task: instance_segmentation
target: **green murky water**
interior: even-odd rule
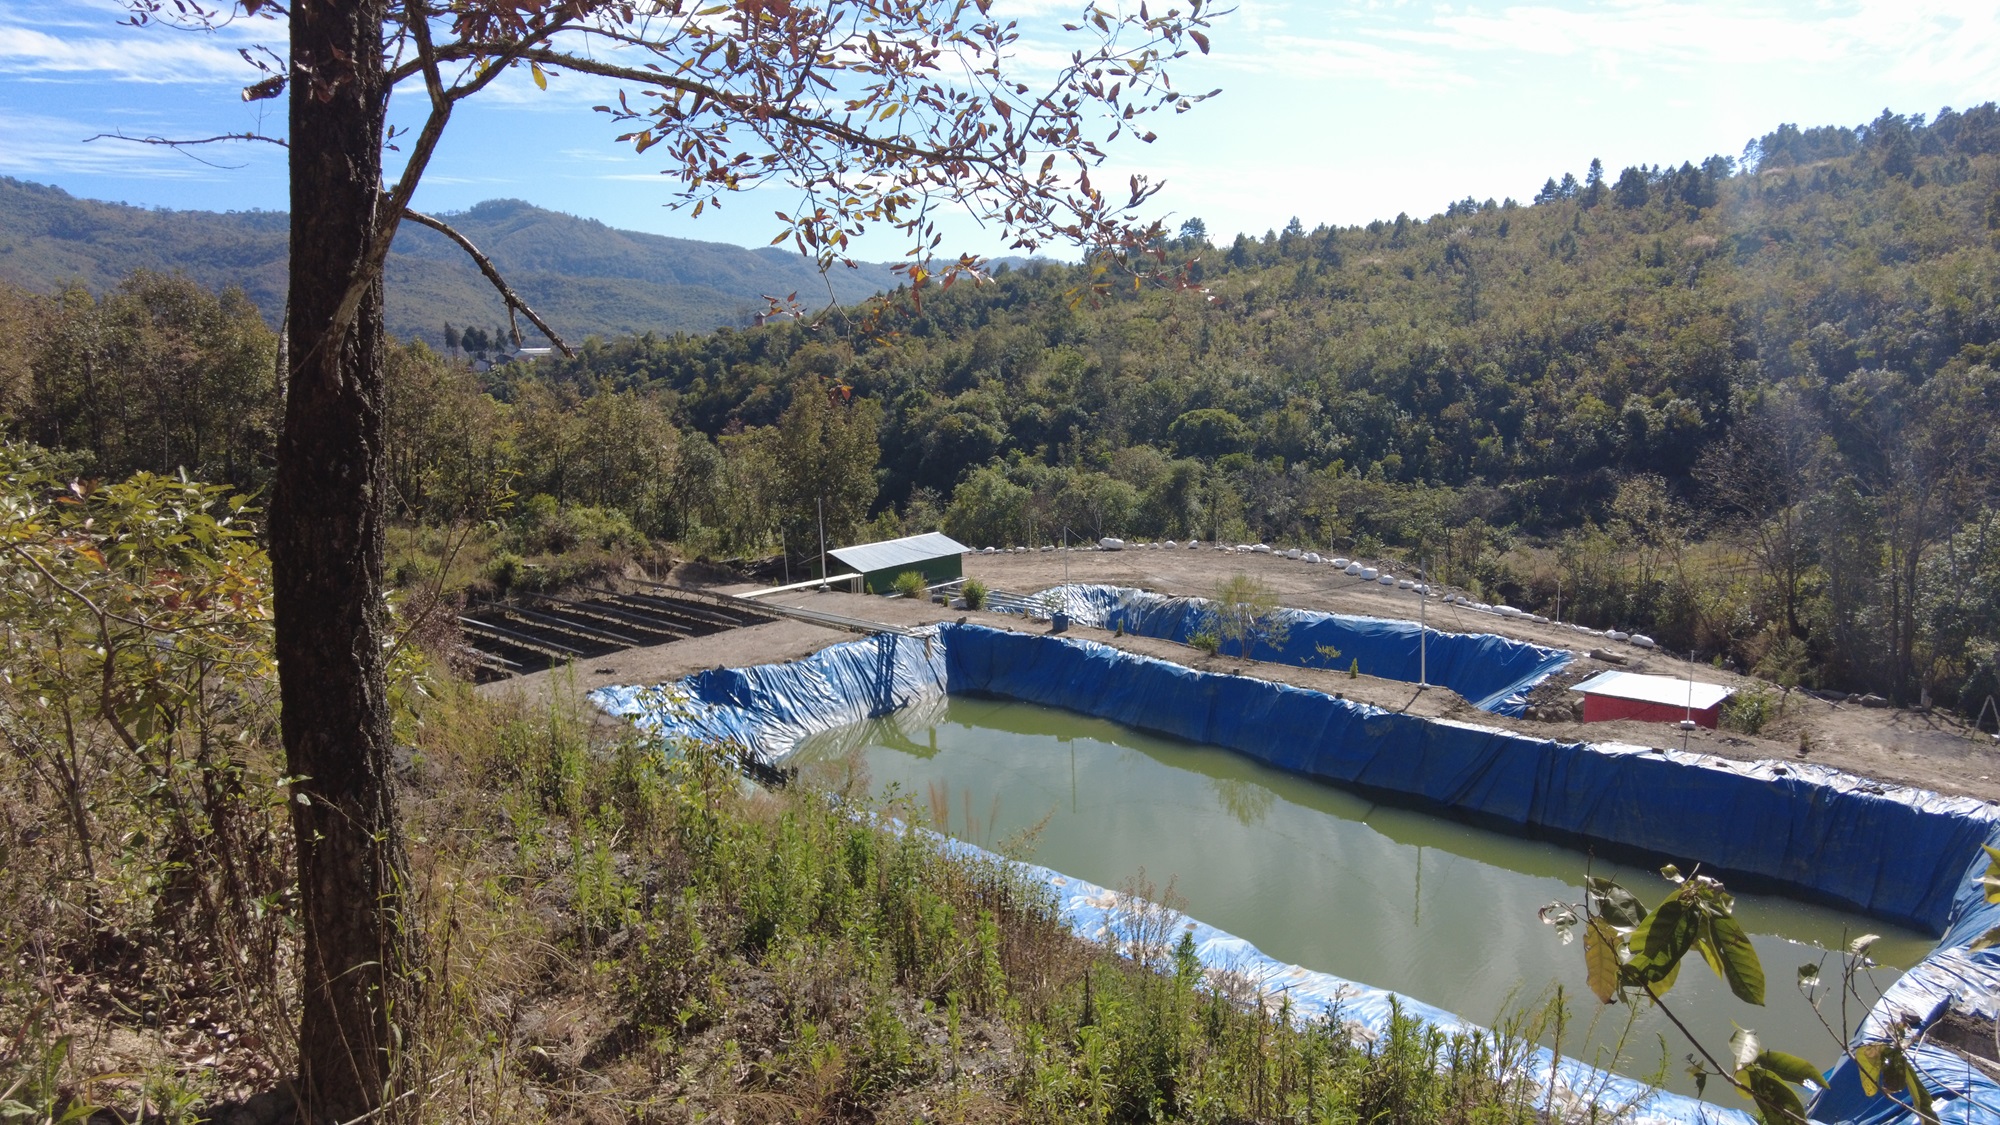
[[[802,747],[794,763],[835,773],[860,764],[876,794],[901,795],[956,836],[990,847],[1041,824],[1027,859],[1112,888],[1125,886],[1141,871],[1158,887],[1171,883],[1190,914],[1250,941],[1273,958],[1408,994],[1485,1024],[1562,986],[1574,1010],[1562,1049],[1606,1065],[1622,1033],[1626,1044],[1617,1070],[1643,1076],[1660,1066],[1665,1035],[1670,1087],[1692,1094],[1684,1060],[1690,1049],[1658,1013],[1646,1012],[1626,1035],[1624,1006],[1601,1008],[1586,988],[1580,942],[1564,947],[1536,911],[1551,899],[1579,900],[1585,854],[1371,801],[1340,789],[1267,768],[1228,751],[1149,734],[1062,710],[1008,701],[954,697],[914,711],[828,733]],[[1881,964],[1861,986],[1867,1002],[1932,948],[1934,940],[1880,921],[1768,895],[1738,894],[1736,915],[1752,936],[1769,981],[1765,1008],[1742,1004],[1692,955],[1667,1003],[1721,1058],[1733,1024],[1754,1028],[1768,1045],[1826,1064],[1837,1054],[1834,1042],[1792,983],[1798,966],[1864,932],[1884,935],[1873,951]],[[1596,861],[1591,869],[1617,879],[1652,904],[1669,887],[1655,873]],[[1841,1027],[1838,996],[1824,1005],[1835,1028]],[[1837,977],[1838,958],[1826,957],[1826,973]],[[1867,1006],[1849,999],[1854,1019]]]

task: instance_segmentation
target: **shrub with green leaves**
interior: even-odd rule
[[[905,571],[896,575],[892,584],[892,593],[906,598],[921,599],[925,596],[927,584],[923,575],[916,571]]]
[[[974,610],[983,609],[990,593],[989,587],[982,581],[976,578],[966,580],[962,588],[962,595],[967,609]]]
[[[646,539],[635,527],[626,513],[616,509],[580,505],[560,506],[555,499],[545,494],[538,494],[523,504],[510,535],[517,549],[528,554],[560,554],[584,548],[603,550],[638,550],[646,547]]]
[[[1724,703],[1720,712],[1720,722],[1725,728],[1747,734],[1757,735],[1775,716],[1779,708],[1774,693],[1766,689],[1754,687],[1737,692]]]
[[[81,949],[132,949],[157,991],[172,991],[194,974],[247,1025],[270,1011],[256,1006],[281,987],[292,888],[286,790],[276,743],[277,703],[268,558],[256,542],[251,506],[229,488],[145,472],[112,484],[70,479],[60,463],[35,447],[0,443],[0,745],[0,806],[32,791],[41,793],[47,830],[7,854],[0,904],[39,904],[31,914],[11,917],[8,931]],[[277,1043],[278,1026],[261,1030]]]
[[[1541,920],[1556,927],[1566,945],[1580,928],[1588,987],[1602,1001],[1648,1002],[1668,1015],[1696,1053],[1688,1056],[1699,1093],[1710,1077],[1719,1077],[1753,1104],[1763,1125],[1805,1125],[1808,1107],[1796,1087],[1824,1088],[1827,1077],[1808,1060],[1763,1046],[1756,1032],[1739,1025],[1723,1052],[1699,1041],[1673,1013],[1666,999],[1688,954],[1697,952],[1739,1001],[1762,1007],[1766,1000],[1766,975],[1750,937],[1733,915],[1734,900],[1720,881],[1697,872],[1686,876],[1671,864],[1659,872],[1675,888],[1650,912],[1635,894],[1608,878],[1585,876],[1583,902],[1553,902],[1541,908]],[[1883,1035],[1848,1050],[1866,1095],[1888,1094],[1923,1120],[1935,1120],[1930,1095],[1908,1053],[1907,1030],[1898,1022]],[[1853,940],[1843,955],[1842,1004],[1850,995],[1861,998],[1854,981],[1871,963],[1866,954],[1878,937],[1869,933]],[[1985,881],[1987,902],[2000,901],[2000,851],[1987,847],[1992,858]],[[1807,964],[1797,970],[1796,984],[1811,999],[1820,986],[1819,965]],[[1998,928],[1972,944],[1975,950],[2000,938]]]

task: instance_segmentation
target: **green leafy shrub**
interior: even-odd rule
[[[512,530],[513,547],[525,554],[561,554],[584,548],[603,550],[639,550],[647,547],[647,540],[635,527],[627,513],[616,509],[588,506],[561,507],[550,495],[539,494],[524,503]]]
[[[927,585],[923,575],[916,571],[905,571],[896,575],[892,583],[893,594],[912,599],[923,599]]]
[[[1189,636],[1187,644],[1212,657],[1218,652],[1222,639],[1213,631],[1205,629],[1197,632]]]
[[[38,823],[38,833],[0,832],[0,954],[11,968],[0,976],[0,1007],[14,998],[12,967],[29,964],[25,941],[42,948],[124,950],[132,960],[120,980],[145,981],[150,995],[114,997],[178,1020],[177,996],[200,994],[205,1018],[224,1018],[274,1043],[282,1039],[271,1002],[285,987],[292,894],[287,784],[276,737],[277,703],[268,558],[257,544],[253,509],[229,488],[145,472],[117,483],[77,482],[37,448],[0,442],[0,613],[0,824]],[[0,1051],[0,1091],[10,1087],[9,1060]],[[66,1056],[45,1055],[49,1066],[70,1065]],[[0,1026],[23,1026],[1,1009]],[[159,1083],[164,1098],[182,1088]]]
[[[1777,695],[1766,689],[1753,687],[1736,693],[1723,705],[1720,715],[1721,725],[1727,729],[1753,735],[1758,734],[1778,713]]]
[[[511,551],[502,551],[495,554],[482,570],[482,577],[503,593],[520,585],[528,565],[521,556]]]
[[[437,579],[441,570],[439,562],[435,559],[416,557],[404,557],[397,560],[390,571],[390,584],[398,588],[406,588],[417,585],[431,583]]]
[[[962,590],[962,594],[967,608],[973,610],[984,609],[990,590],[987,584],[976,578],[966,580]]]

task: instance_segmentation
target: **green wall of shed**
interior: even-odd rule
[[[914,570],[924,574],[926,585],[934,585],[963,577],[962,556],[954,554],[867,572],[863,573],[864,588],[879,594],[888,593],[892,588],[896,576],[904,572]]]

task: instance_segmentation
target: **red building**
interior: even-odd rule
[[[1675,723],[1691,718],[1698,726],[1712,729],[1718,726],[1720,706],[1734,691],[1730,688],[1686,679],[1619,671],[1605,671],[1570,688],[1584,695],[1583,722],[1599,722],[1623,719]]]

